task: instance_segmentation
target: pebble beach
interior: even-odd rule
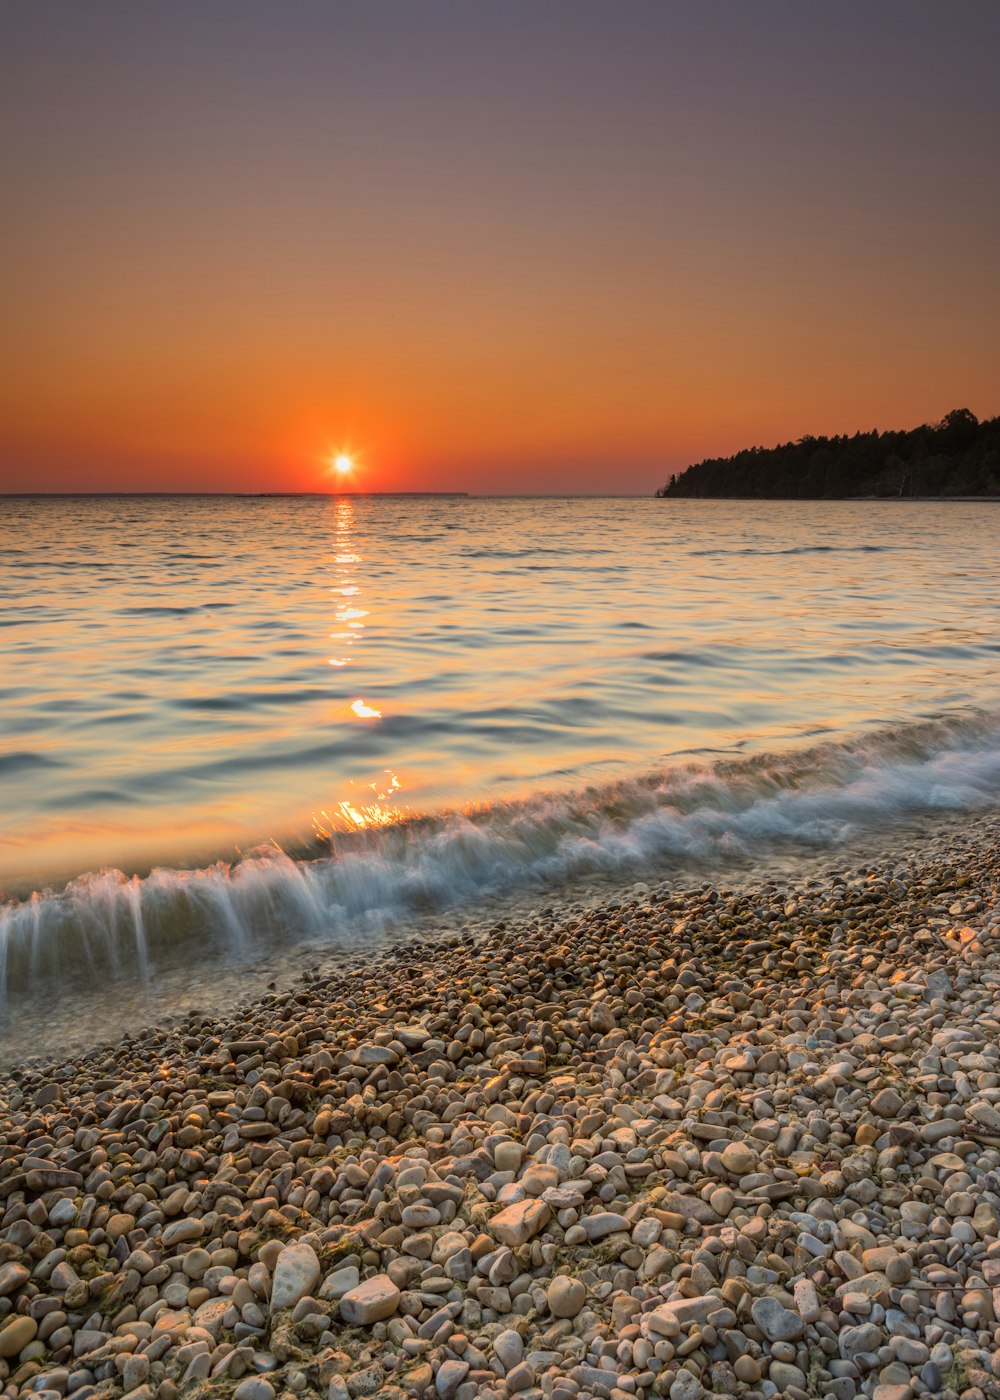
[[[200,1014],[105,1045],[65,1062],[11,1069],[0,1080],[0,1386],[5,1397],[270,1400],[292,1396],[526,1400],[704,1400],[704,1396],[978,1400],[1000,1391],[1000,821],[983,816],[892,859],[739,887],[634,885],[595,905],[562,904],[479,928],[408,941],[339,973],[313,974],[227,1014]]]

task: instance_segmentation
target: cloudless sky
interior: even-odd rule
[[[0,342],[0,484],[4,490],[327,490],[332,450],[357,451],[356,489],[652,492],[671,472],[705,455],[817,433],[916,425],[964,405],[983,417],[1000,412],[1000,82],[1000,5],[994,0],[760,1],[512,0],[171,0],[171,4],[14,0],[0,10],[0,183],[4,336]]]

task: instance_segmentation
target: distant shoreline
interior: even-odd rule
[[[865,495],[845,496],[745,495],[714,493],[710,495],[663,495],[655,492],[651,499],[675,502],[679,501],[704,503],[715,501],[747,502],[757,504],[779,503],[844,505],[850,503],[907,505],[926,503],[945,504],[1000,503],[1000,494],[973,496],[928,495],[912,496],[887,496]]]
[[[672,475],[654,494],[660,498],[685,498],[877,500],[885,499],[983,501],[1000,498],[1000,416],[980,421],[968,408],[953,409],[939,422],[906,430],[868,431],[830,437],[809,435],[771,447],[753,446],[726,457],[708,458]]]

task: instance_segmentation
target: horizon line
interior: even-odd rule
[[[509,499],[527,498],[531,499],[596,498],[606,499],[623,498],[645,499],[654,497],[654,493],[641,492],[488,492],[478,493],[466,491],[383,491],[361,492],[269,491],[255,492],[218,490],[214,491],[185,491],[181,490],[149,491],[121,490],[93,491],[80,490],[76,491],[0,491],[0,499],[56,499],[120,497],[139,498],[205,498],[270,499],[305,498],[324,499],[386,497],[420,498]]]

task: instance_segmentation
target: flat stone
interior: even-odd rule
[[[497,1171],[508,1172],[516,1172],[520,1167],[525,1153],[520,1143],[512,1140],[500,1140],[494,1150],[494,1164]]]
[[[693,1298],[679,1298],[668,1301],[644,1316],[650,1330],[666,1338],[677,1336],[681,1330],[694,1324],[702,1325],[706,1323],[709,1316],[727,1307],[724,1300],[714,1295],[706,1295]]]
[[[321,1267],[314,1250],[306,1243],[289,1244],[281,1251],[274,1269],[273,1281],[270,1301],[272,1310],[291,1308],[302,1298],[312,1293],[321,1276]]]
[[[74,1225],[78,1217],[78,1210],[74,1201],[70,1199],[63,1199],[55,1203],[49,1211],[49,1224],[63,1228]]]
[[[78,1190],[82,1188],[84,1179],[79,1173],[52,1167],[31,1170],[26,1173],[26,1183],[29,1191],[41,1193],[57,1189],[67,1189]]]
[[[328,1275],[321,1287],[318,1295],[320,1299],[328,1301],[337,1301],[351,1290],[357,1287],[360,1281],[360,1274],[357,1266],[349,1265],[341,1268]]]
[[[612,1391],[616,1386],[617,1374],[591,1365],[577,1365],[569,1373],[569,1378],[588,1393],[601,1397],[610,1397]]]
[[[408,1050],[414,1050],[419,1049],[431,1038],[430,1034],[424,1027],[418,1026],[394,1027],[393,1036]]]
[[[551,1217],[551,1208],[543,1201],[530,1199],[512,1204],[493,1217],[489,1223],[489,1230],[500,1242],[512,1247],[525,1243],[539,1233]]]
[[[188,1217],[173,1222],[164,1229],[161,1238],[161,1243],[165,1249],[169,1249],[178,1244],[201,1238],[204,1228],[200,1219]]]
[[[598,1002],[591,1009],[589,1015],[589,1021],[591,1028],[602,1034],[608,1033],[616,1028],[617,1021],[613,1012],[605,1003]]]
[[[413,1230],[421,1230],[432,1227],[441,1223],[441,1213],[432,1206],[420,1202],[404,1207],[401,1212],[401,1223],[405,1228]]]
[[[872,1112],[882,1119],[894,1118],[899,1114],[904,1102],[902,1098],[894,1089],[887,1087],[876,1094],[869,1104]]]
[[[385,1379],[385,1372],[382,1366],[376,1361],[364,1368],[353,1372],[347,1379],[346,1388],[351,1400],[360,1400],[360,1397],[369,1397],[380,1393]],[[331,1395],[333,1394],[331,1381]]]
[[[274,1387],[263,1376],[250,1376],[239,1383],[234,1391],[233,1400],[274,1400],[275,1394]]]
[[[542,1196],[546,1190],[559,1187],[559,1171],[554,1165],[534,1163],[528,1167],[520,1179],[520,1184],[528,1196]]]
[[[394,1064],[398,1058],[397,1052],[393,1051],[390,1047],[371,1044],[363,1044],[355,1049],[350,1058],[352,1063],[361,1067],[374,1067],[389,1064]]]
[[[579,1222],[585,1233],[588,1241],[595,1241],[615,1232],[626,1231],[630,1228],[624,1216],[611,1212],[599,1212],[585,1217]]]
[[[657,1209],[672,1214],[680,1216],[684,1222],[693,1221],[703,1225],[719,1224],[722,1218],[708,1203],[697,1196],[685,1195],[678,1193],[667,1193],[661,1200]]]
[[[505,1383],[508,1393],[512,1395],[528,1390],[534,1386],[536,1377],[534,1369],[529,1362],[523,1361],[508,1372]]]
[[[702,1400],[706,1393],[703,1385],[691,1372],[685,1369],[681,1369],[672,1383],[669,1392],[670,1400]]]
[[[836,1297],[842,1297],[849,1292],[862,1295],[872,1299],[878,1298],[889,1290],[889,1282],[887,1277],[884,1273],[876,1272],[862,1274],[839,1285],[836,1290]]]
[[[793,1312],[785,1308],[773,1297],[764,1296],[754,1300],[751,1306],[751,1317],[770,1342],[799,1340],[804,1334],[805,1325],[802,1319]]]
[[[450,1359],[443,1362],[439,1368],[435,1378],[435,1390],[441,1400],[452,1400],[461,1384],[470,1370],[470,1363],[463,1360]]]
[[[10,1262],[0,1266],[0,1297],[6,1296],[14,1292],[30,1279],[30,1271],[22,1265],[17,1263]]]
[[[510,1370],[521,1362],[524,1352],[524,1344],[521,1335],[513,1329],[506,1329],[495,1337],[493,1344],[494,1352],[506,1371]]]
[[[842,1329],[837,1339],[841,1355],[847,1361],[862,1353],[875,1353],[885,1340],[881,1329],[872,1323],[865,1323],[857,1326]]]
[[[192,1319],[193,1325],[202,1329],[218,1341],[224,1324],[223,1319],[232,1302],[228,1297],[211,1298],[199,1306],[195,1311]]]
[[[794,1364],[773,1359],[770,1363],[768,1377],[777,1387],[780,1392],[787,1390],[791,1385],[801,1390],[805,1390],[807,1379],[804,1373]]]
[[[368,1326],[396,1314],[401,1296],[400,1290],[386,1274],[380,1274],[373,1277],[343,1295],[339,1304],[339,1315],[342,1321],[350,1326]]]
[[[816,1321],[820,1315],[820,1305],[816,1288],[812,1281],[806,1278],[799,1278],[793,1286],[793,1295],[797,1311],[802,1321],[808,1324]]]

